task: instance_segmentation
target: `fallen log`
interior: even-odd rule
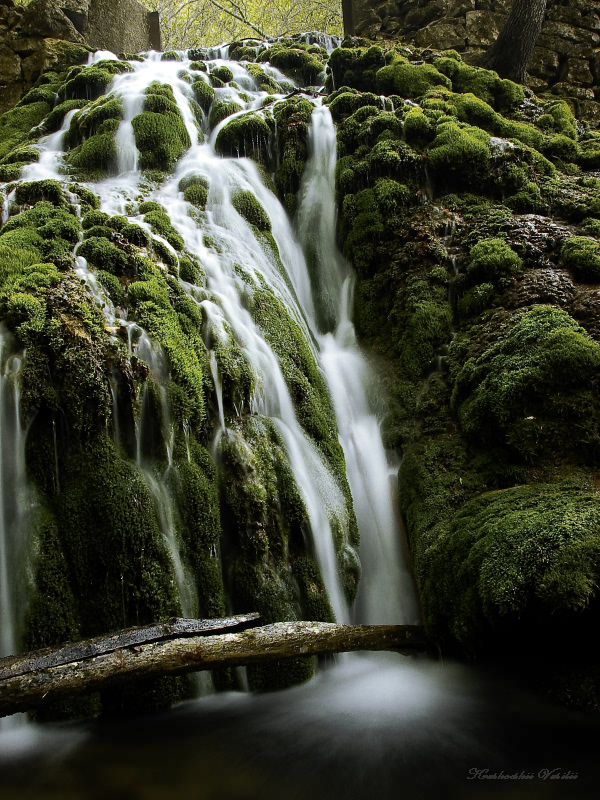
[[[298,621],[277,623],[261,627],[249,627],[257,623],[258,615],[247,615],[224,620],[178,620],[171,623],[174,634],[162,630],[162,626],[124,631],[113,636],[74,644],[52,651],[47,650],[0,660],[0,716],[36,709],[55,701],[135,680],[218,668],[253,664],[273,659],[364,650],[397,650],[409,652],[425,649],[427,644],[422,628],[417,626],[353,626],[331,623]],[[159,639],[148,631],[159,629]]]

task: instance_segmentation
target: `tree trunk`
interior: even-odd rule
[[[524,83],[526,79],[526,69],[543,24],[547,0],[514,0],[509,16],[497,40],[480,59],[480,65],[496,71],[503,78],[507,78],[519,83]]]
[[[56,650],[47,650],[4,659],[0,663],[0,717],[36,708],[58,700],[116,685],[123,682],[165,675],[251,664],[276,659],[309,655],[362,650],[397,650],[412,652],[425,649],[427,645],[422,628],[415,626],[354,626],[317,622],[286,622],[242,630],[257,623],[257,615],[210,621],[213,631],[197,621],[176,621],[189,623],[184,635],[175,631],[175,638],[165,638],[162,629],[156,639],[155,629],[131,629],[115,636],[83,642]],[[215,629],[224,631],[214,636]]]

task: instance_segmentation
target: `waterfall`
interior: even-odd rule
[[[19,374],[22,360],[12,352],[10,337],[5,330],[0,329],[0,657],[15,654],[18,650],[19,627],[23,617],[23,594],[27,557],[27,517],[32,508],[34,500],[27,478],[25,463],[25,435],[20,416]]]
[[[152,230],[139,209],[141,200],[160,203],[189,255],[202,265],[202,286],[171,273],[188,300],[202,313],[207,372],[214,394],[211,453],[219,466],[221,450],[240,436],[235,420],[254,414],[266,421],[283,448],[305,513],[307,547],[317,562],[335,618],[341,622],[414,622],[418,615],[402,547],[401,527],[394,502],[396,466],[384,450],[372,387],[377,384],[356,341],[352,317],[354,273],[337,248],[334,179],[336,160],[336,132],[329,110],[315,99],[309,134],[309,157],[300,189],[297,219],[293,222],[255,163],[246,158],[223,158],[214,151],[218,132],[236,113],[209,130],[205,112],[199,113],[185,72],[191,70],[191,60],[162,61],[157,53],[131,63],[132,70],[116,75],[107,91],[122,101],[124,115],[115,133],[121,174],[105,180],[82,182],[100,198],[100,211],[138,225],[179,263],[179,255],[160,232]],[[118,331],[127,332],[127,356],[144,361],[149,370],[149,381],[160,396],[164,458],[145,451],[144,442],[152,422],[148,407],[150,386],[142,390],[136,429],[136,461],[153,498],[164,546],[169,555],[183,613],[188,617],[198,613],[198,596],[179,540],[178,511],[172,489],[174,446],[178,434],[185,443],[185,455],[191,463],[189,424],[175,421],[164,384],[171,378],[164,350],[139,323],[128,320],[127,311],[114,306],[87,260],[78,254],[79,244],[74,251],[74,270],[105,317],[106,329],[116,342]],[[313,364],[328,408],[334,413],[347,476],[341,475],[300,416],[285,360],[278,349],[277,333],[253,313],[254,299],[263,295],[283,309]],[[142,174],[132,121],[143,110],[146,90],[154,82],[169,84],[191,143],[170,176],[158,186]],[[2,359],[1,432],[3,452],[13,453],[13,459],[2,458],[2,487],[24,482],[24,438],[18,417],[17,361]],[[14,646],[15,624],[13,583],[16,578],[14,543],[20,520],[4,487],[2,497],[1,559],[3,652]],[[209,69],[227,66],[234,75],[233,85],[214,88],[215,102],[237,102],[243,112],[268,113],[261,108],[269,93],[257,90],[255,81],[242,63],[228,61],[222,49],[207,61]],[[67,183],[62,170],[64,136],[71,123],[72,114],[66,116],[61,130],[39,142],[40,161],[23,168],[22,180],[52,179]],[[364,575],[356,604],[351,611],[343,585],[341,564],[358,562],[349,538],[355,512],[361,536],[360,559]],[[254,196],[266,214],[273,239],[266,237],[247,220],[236,201],[240,193]],[[200,176],[207,186],[207,198],[200,219],[180,189],[181,181]],[[233,355],[248,376],[247,387],[241,395],[231,395],[229,360]],[[109,387],[113,405],[112,433],[119,446],[119,388],[114,379]],[[276,69],[264,64],[265,72],[275,80],[291,82]],[[103,53],[90,58],[90,65],[114,55]],[[348,483],[354,509],[348,501]]]
[[[14,343],[9,333],[0,324],[0,658],[18,653],[20,629],[23,621],[27,598],[26,588],[29,538],[29,516],[35,505],[35,497],[27,478],[25,459],[26,432],[23,427],[20,415],[20,400],[19,377],[21,366],[21,358],[13,352]],[[23,713],[0,721],[0,729],[4,732],[18,728],[27,721]]]

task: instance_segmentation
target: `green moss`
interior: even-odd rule
[[[328,391],[322,376],[316,365],[314,358],[298,325],[290,316],[282,302],[266,289],[254,292],[252,312],[254,319],[263,331],[266,339],[276,354],[294,402],[299,421],[321,450],[337,478],[341,487],[345,485],[345,468],[343,455],[335,431],[335,419]]]
[[[33,525],[33,567],[35,576],[33,597],[29,601],[25,622],[25,647],[31,651],[79,639],[79,617],[77,605],[72,589],[65,579],[68,569],[55,517],[48,509],[39,509]]]
[[[77,67],[72,69],[67,76],[67,79],[61,87],[59,91],[59,97],[63,100],[83,99],[88,101],[93,100],[104,94],[112,81],[114,76],[108,69],[97,66],[91,66],[83,68]],[[105,66],[109,63],[123,63],[121,62],[104,62]]]
[[[485,177],[489,168],[489,137],[478,128],[470,127],[460,127],[454,122],[445,122],[438,126],[438,131],[428,155],[428,160],[434,175],[440,183],[458,186],[477,186]]]
[[[567,240],[563,245],[561,252],[561,263],[573,272],[577,278],[593,282],[600,282],[600,244],[592,239],[581,237],[574,237]]]
[[[47,103],[51,106],[54,105],[57,96],[55,91],[49,86],[40,86],[32,89],[23,96],[18,105],[23,106],[34,103],[41,102]]]
[[[521,104],[525,97],[523,87],[510,81],[500,79],[495,72],[467,65],[451,57],[447,57],[435,60],[434,67],[444,75],[451,79],[453,91],[461,93],[471,93],[487,103],[502,111],[507,111]]]
[[[188,187],[184,193],[184,200],[190,203],[200,210],[204,210],[206,205],[208,195],[208,191],[206,187],[200,184],[196,184]]]
[[[458,301],[457,310],[460,316],[465,317],[469,317],[478,315],[491,306],[495,294],[495,290],[492,283],[482,283],[469,289],[463,297]]]
[[[18,106],[8,111],[0,117],[0,159],[5,156],[17,146],[29,138],[31,132],[44,118],[51,111],[51,106],[45,102],[37,102],[24,106]]]
[[[126,223],[119,229],[119,233],[131,244],[137,247],[148,247],[150,243],[150,238],[148,234],[141,226],[134,224]]]
[[[164,61],[171,61],[180,62],[183,60],[181,54],[176,51],[167,51],[162,53],[161,60]]]
[[[137,147],[140,152],[140,164],[142,169],[171,171],[177,161],[192,144],[180,112],[173,100],[171,87],[154,84],[147,89],[146,103],[151,107],[156,108],[160,107],[160,111],[145,111],[134,118],[132,122]]]
[[[206,618],[223,616],[226,612],[223,581],[218,554],[221,535],[219,497],[216,471],[207,451],[197,444],[192,450],[192,459],[178,463],[174,479],[174,490],[181,516],[181,534],[185,546],[186,560],[189,564],[195,577],[200,616]]]
[[[598,492],[575,490],[567,486],[541,484],[483,494],[466,504],[453,518],[448,533],[437,547],[435,576],[443,582],[437,593],[438,603],[430,613],[444,615],[454,636],[461,641],[471,643],[480,632],[510,617],[514,623],[529,610],[535,609],[539,619],[547,620],[559,612],[582,612],[594,596],[597,585],[597,561],[600,550],[598,531],[600,508]]]
[[[170,293],[176,288],[172,285],[168,285],[161,271],[148,263],[148,267],[152,270],[152,278],[131,283],[128,289],[128,299],[135,309],[141,324],[162,347],[168,362],[172,377],[184,389],[187,406],[186,417],[198,423],[205,417],[203,367],[205,350],[200,334],[199,326],[194,329],[188,325],[182,328],[182,320],[170,302]]]
[[[117,75],[125,73],[130,73],[134,71],[133,66],[126,61],[110,59],[111,60],[103,60],[96,62],[94,66],[98,69],[101,69],[106,71],[113,75]]]
[[[5,164],[20,163],[18,164],[30,163],[38,160],[39,156],[39,151],[37,148],[27,145],[20,145],[3,158],[0,163]]]
[[[328,54],[320,48],[309,48],[308,46],[292,42],[288,47],[285,43],[275,43],[259,54],[256,59],[257,62],[268,62],[273,66],[282,70],[293,78],[297,79],[305,86],[317,85],[319,78],[324,69]]]
[[[44,121],[44,133],[49,134],[57,131],[61,128],[67,114],[71,111],[75,110],[79,110],[87,104],[87,100],[78,99],[64,101],[53,108]]]
[[[74,183],[67,186],[68,190],[72,193],[77,196],[81,204],[81,210],[84,214],[91,210],[98,209],[100,206],[100,198],[90,190],[78,184]]]
[[[81,176],[91,179],[101,179],[110,175],[116,175],[118,171],[118,155],[115,133],[100,133],[86,140],[83,144],[71,151],[67,161]]]
[[[200,186],[208,191],[209,185],[209,180],[205,175],[198,173],[194,173],[184,177],[179,181],[178,190],[185,193],[188,188],[192,187]]]
[[[433,66],[428,64],[412,64],[403,59],[399,59],[380,69],[376,74],[376,87],[379,92],[390,94],[396,94],[405,98],[418,98],[424,95],[432,86],[440,86],[451,88],[451,81]]]
[[[227,83],[233,80],[233,74],[228,67],[223,65],[212,69],[210,75],[216,77],[224,83]]]
[[[169,217],[163,211],[151,210],[145,214],[144,221],[149,224],[153,232],[160,235],[168,241],[171,246],[178,250],[182,250],[184,246],[184,240],[171,224]]]
[[[256,87],[259,91],[264,91],[270,94],[280,94],[282,90],[279,84],[271,77],[266,74],[263,68],[256,64],[248,64],[246,67],[248,74],[254,79]]]
[[[15,197],[16,202],[20,205],[27,205],[32,206],[44,201],[47,201],[55,205],[64,207],[68,205],[66,198],[59,182],[52,180],[44,180],[42,181],[34,181],[22,183],[16,188]],[[45,206],[43,211],[47,210]]]
[[[97,209],[88,212],[82,219],[82,226],[84,230],[98,226],[105,226],[109,219],[110,218],[108,214]]]
[[[19,162],[5,165],[0,165],[0,182],[13,182],[18,180],[21,174],[23,167],[26,166],[26,162]]]
[[[192,84],[192,88],[196,99],[205,114],[208,114],[210,108],[214,98],[214,90],[206,81],[199,79]]]
[[[97,271],[97,279],[115,305],[122,307],[124,303],[125,293],[120,281],[114,274],[104,270]]]
[[[431,119],[426,116],[420,108],[412,108],[406,114],[404,118],[404,132],[407,142],[412,143],[427,143],[433,140],[436,134],[436,129]]]
[[[577,128],[576,121],[570,108],[566,102],[562,100],[550,102],[546,107],[544,114],[538,118],[536,124],[545,131],[557,133],[568,137],[575,140],[577,139]]]
[[[0,233],[0,246],[17,251],[24,251],[32,257],[34,261],[28,259],[28,263],[51,261],[62,264],[66,261],[71,262],[70,254],[79,237],[79,222],[73,214],[46,201],[39,201],[34,207],[12,218],[5,224]],[[21,264],[20,257],[10,258],[10,263]],[[25,187],[32,186],[32,184],[21,184]]]
[[[468,359],[458,372],[452,398],[463,432],[484,444],[500,441],[506,442],[524,458],[535,460],[555,449],[559,441],[563,455],[570,453],[577,461],[592,457],[600,437],[600,419],[596,410],[595,376],[600,368],[600,348],[565,311],[539,305],[528,312],[516,315],[508,332],[476,357]]]
[[[90,265],[109,272],[117,276],[127,275],[129,268],[129,260],[127,254],[120,248],[109,242],[107,238],[95,236],[90,238],[85,239],[78,251],[78,254],[86,259]]]
[[[501,239],[487,239],[481,241],[470,249],[470,259],[467,269],[467,276],[469,280],[475,283],[485,282],[494,284],[504,276],[516,273],[522,268],[522,259]]]
[[[308,155],[308,132],[313,109],[312,103],[301,97],[294,97],[275,105],[273,114],[277,127],[277,134],[275,145],[278,149],[278,163],[274,178],[275,185],[278,195],[291,213],[295,210],[295,196],[298,191]]]
[[[347,86],[362,91],[376,91],[376,72],[385,66],[385,59],[383,51],[380,47],[375,45],[369,48],[338,48],[331,53],[328,64],[328,72],[326,87],[330,92],[337,87]]]
[[[237,191],[232,196],[232,203],[237,212],[250,224],[262,231],[271,231],[271,223],[267,214],[254,194],[250,191]]]
[[[269,146],[272,130],[272,118],[267,119],[261,114],[251,112],[235,118],[222,127],[217,136],[215,144],[216,153],[226,156],[249,157],[260,163],[267,164],[269,156]]]
[[[140,203],[138,207],[139,214],[145,214],[153,211],[157,211],[165,213],[164,208],[158,203],[154,201],[145,201]]]
[[[582,226],[588,234],[597,238],[600,238],[600,220],[595,219],[591,218],[588,218],[582,221]]]

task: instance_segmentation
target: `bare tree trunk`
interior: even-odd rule
[[[480,59],[480,65],[496,71],[501,77],[510,79],[519,83],[524,83],[526,79],[526,69],[543,24],[547,0],[514,0],[509,16],[497,40]]]
[[[258,622],[258,614],[221,620],[201,621],[177,620],[166,626],[154,626],[149,629],[132,629],[107,637],[78,643],[54,650],[48,650],[0,660],[0,717],[40,707],[51,702],[130,681],[171,674],[257,663],[269,660],[309,655],[362,650],[395,650],[414,652],[427,646],[422,627],[415,626],[355,626],[303,621],[277,623],[262,627],[251,627]]]

